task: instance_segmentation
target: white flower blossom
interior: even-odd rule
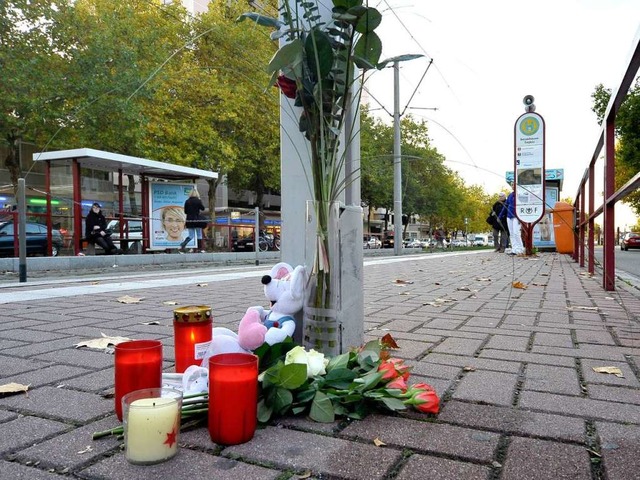
[[[329,360],[325,358],[324,354],[316,351],[312,349],[308,352],[305,351],[304,347],[300,346],[296,346],[286,354],[284,365],[295,363],[300,364],[305,364],[307,367],[307,378],[311,378],[320,375],[325,375],[326,373],[325,367],[328,365]]]

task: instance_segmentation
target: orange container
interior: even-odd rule
[[[559,253],[573,254],[574,250],[574,236],[575,214],[573,206],[565,202],[556,202],[552,211],[553,224],[556,249]]]

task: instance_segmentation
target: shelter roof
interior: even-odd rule
[[[83,168],[90,168],[98,170],[116,172],[121,169],[124,174],[142,175],[155,178],[176,180],[202,178],[217,179],[219,174],[214,172],[136,157],[86,148],[37,153],[33,154],[33,161],[50,161],[54,164],[66,164],[76,159]]]

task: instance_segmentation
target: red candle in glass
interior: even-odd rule
[[[257,423],[258,359],[256,355],[245,353],[227,353],[213,356],[209,358],[209,398],[208,427],[211,439],[215,443],[225,445],[234,445],[244,443],[253,438]]]
[[[179,308],[174,310],[175,361],[175,371],[182,374],[189,366],[200,364],[212,340],[212,321],[211,308],[208,306],[189,306]]]
[[[148,388],[160,388],[162,384],[162,343],[157,340],[135,340],[121,343],[115,346],[115,408],[118,419],[122,422],[122,404],[121,400],[124,395],[133,391]]]

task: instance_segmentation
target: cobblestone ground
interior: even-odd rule
[[[621,286],[614,292],[603,292],[601,278],[592,278],[567,256],[548,252],[532,259],[487,252],[455,255],[435,254],[367,261],[364,270],[366,341],[391,332],[401,349],[396,353],[412,366],[412,380],[431,383],[443,399],[440,414],[371,415],[359,421],[318,424],[303,418],[285,418],[257,431],[253,441],[228,448],[212,443],[204,427],[181,433],[179,455],[166,463],[144,467],[127,464],[116,437],[91,441],[91,433],[118,425],[113,410],[113,355],[73,345],[104,334],[163,340],[165,371],[173,369],[172,306],[162,303],[212,304],[215,324],[235,329],[247,306],[265,304],[259,279],[266,267],[176,273],[169,277],[89,279],[74,283],[0,287],[0,385],[12,382],[31,385],[27,395],[0,396],[0,478],[49,479],[59,478],[112,479],[186,478],[255,479],[321,478],[328,479],[633,479],[640,473],[640,299],[638,291]],[[144,299],[138,304],[122,304],[115,300],[125,294]],[[601,366],[619,367],[620,375],[595,372]]]

